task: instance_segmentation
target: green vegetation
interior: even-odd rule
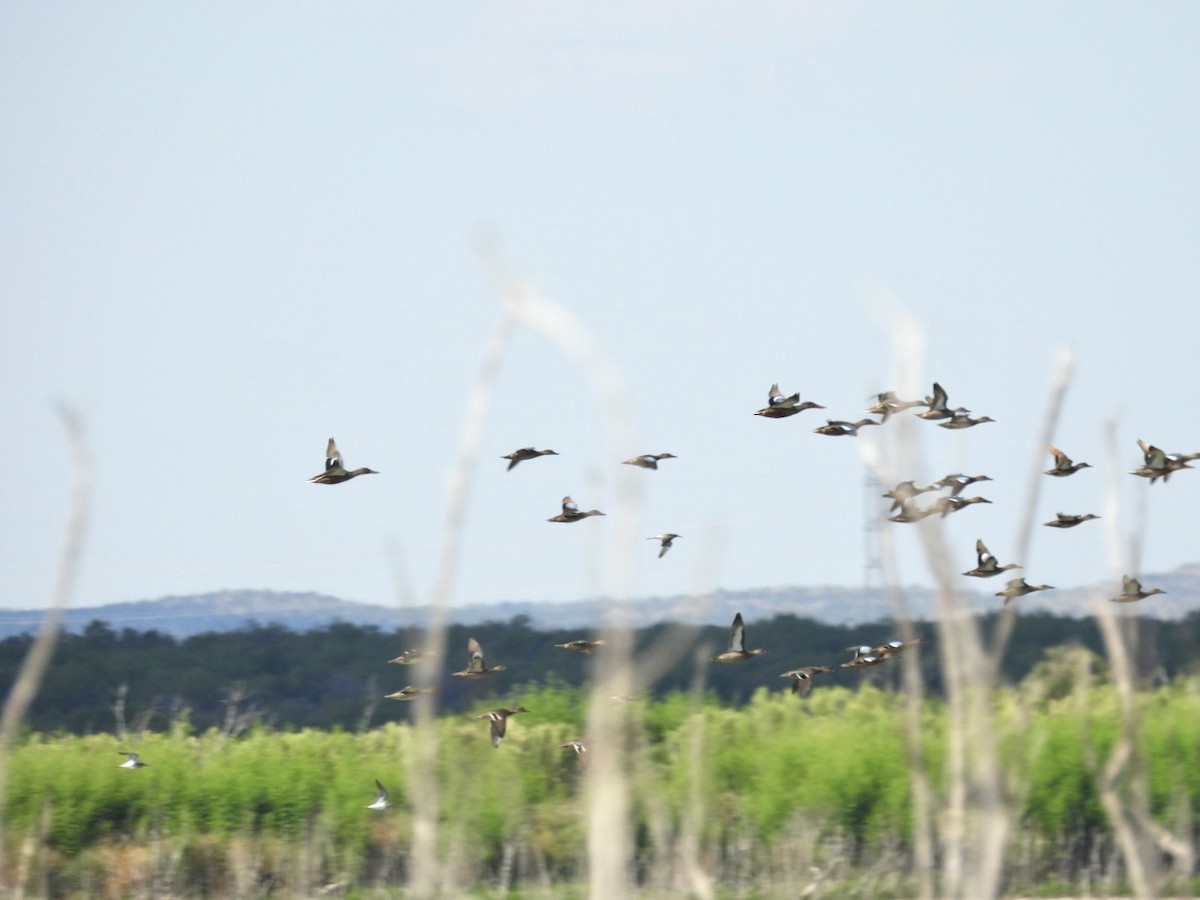
[[[131,730],[165,731],[184,709],[198,733],[226,726],[230,695],[238,695],[241,722],[260,721],[273,728],[338,728],[353,730],[409,719],[405,704],[381,700],[383,695],[404,686],[415,676],[412,669],[386,665],[387,660],[423,642],[422,634],[342,624],[298,634],[280,626],[261,626],[228,633],[208,633],[181,640],[154,631],[116,630],[95,621],[81,634],[64,634],[27,720],[34,731],[83,734],[119,730],[112,706],[122,685],[127,686],[123,713]],[[587,681],[590,659],[552,646],[583,635],[573,631],[536,631],[523,616],[512,620],[448,629],[447,657],[439,668],[439,707],[449,712],[465,712],[494,694],[532,683],[579,687]],[[706,685],[725,704],[743,705],[764,684],[777,685],[777,673],[792,664],[837,663],[847,658],[846,646],[881,643],[897,636],[890,625],[832,626],[786,614],[751,625],[755,642],[774,650],[772,655],[741,666],[710,667]],[[1097,653],[1103,648],[1094,620],[1031,614],[1019,618],[1004,663],[1004,678],[1012,684],[1025,678],[1050,647],[1073,643]],[[1153,620],[1137,620],[1140,681],[1198,673],[1195,647],[1200,645],[1199,612],[1168,626]],[[484,643],[489,662],[507,665],[504,675],[480,683],[447,677],[466,662],[466,639],[472,633]],[[32,639],[21,636],[0,641],[0,683],[11,683]],[[880,686],[897,685],[898,670],[886,666],[861,674],[838,670],[827,683],[855,686],[864,681]],[[679,658],[688,660],[700,644],[723,648],[728,638],[727,626],[688,630]],[[672,667],[653,687],[659,697],[689,690],[694,668],[686,664]],[[924,653],[921,660],[925,689],[935,695],[941,692],[941,673],[936,653]],[[660,625],[637,630],[636,645],[643,650],[661,640],[670,626]],[[804,647],[804,660],[778,660],[780,648]],[[994,624],[994,616],[980,620],[986,638]]]
[[[61,896],[147,892],[220,895],[273,892],[310,895],[327,883],[366,888],[404,882],[411,836],[408,779],[413,778],[414,730],[401,722],[362,731],[271,731],[259,726],[234,740],[213,729],[197,735],[182,715],[164,732],[146,732],[126,746],[108,735],[26,735],[12,756],[4,868],[22,875],[32,895]],[[910,892],[914,822],[903,720],[905,697],[889,690],[819,685],[806,701],[761,687],[742,708],[725,708],[713,695],[672,694],[659,701],[638,700],[627,708],[638,727],[629,767],[636,804],[639,876],[649,890],[667,890],[687,839],[710,876],[731,885],[750,874],[762,890],[795,891],[822,873],[825,896],[897,896]],[[512,720],[504,744],[492,750],[486,724],[462,713],[439,718],[442,854],[456,884],[465,889],[504,882],[535,888],[579,883],[585,858],[580,765],[559,743],[580,736],[585,700],[576,688],[554,681],[504,697],[531,710]],[[1050,882],[1102,893],[1123,877],[1099,797],[1096,778],[1119,734],[1116,694],[1088,653],[1070,649],[1048,655],[1024,682],[996,694],[1002,763],[1010,774],[1019,819],[1012,849],[1012,888],[1031,892]],[[1192,841],[1200,831],[1200,680],[1183,679],[1138,695],[1138,750],[1147,767],[1151,813],[1163,827]],[[923,707],[923,750],[934,791],[941,790],[947,710],[933,699]],[[369,812],[376,777],[390,789],[393,809]],[[119,769],[118,749],[138,750],[148,767],[137,771]]]

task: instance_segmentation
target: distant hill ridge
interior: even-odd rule
[[[430,609],[427,605],[399,607],[347,601],[326,594],[244,589],[69,609],[65,616],[67,630],[81,632],[92,620],[103,620],[115,629],[156,630],[176,637],[235,630],[251,624],[280,624],[294,631],[316,630],[338,621],[388,630],[428,624]],[[641,626],[667,621],[713,624],[726,624],[739,610],[748,621],[789,613],[835,625],[853,625],[895,617],[886,592],[878,588],[806,587],[789,586],[732,591],[720,590],[704,595],[634,599],[628,603],[631,619]],[[519,601],[454,606],[447,615],[451,624],[472,624],[527,616],[536,628],[588,628],[605,621],[613,602],[607,598],[559,603]],[[1135,605],[1137,614],[1173,621],[1200,607],[1200,563],[1163,573],[1142,575],[1143,585],[1163,588],[1167,593]],[[1090,616],[1094,598],[1116,592],[1116,585],[1101,583],[1090,587],[1050,591],[1025,598],[1022,608],[1072,616]],[[37,630],[44,616],[41,610],[0,610],[0,638]],[[908,587],[900,592],[912,617],[923,620],[935,618],[936,599],[932,590]],[[977,608],[987,611],[999,608],[1001,601],[992,595],[1004,586],[1003,576],[971,584],[969,594]]]

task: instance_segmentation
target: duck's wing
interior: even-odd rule
[[[491,723],[491,735],[493,747],[498,747],[506,732],[506,723],[507,717],[501,713],[494,713],[489,716]]]
[[[745,652],[745,626],[740,612],[735,615],[730,632],[730,651],[740,653]]]
[[[338,449],[332,436],[328,442],[326,454],[326,460],[325,467],[326,471],[342,466],[342,460]]]
[[[792,693],[798,697],[803,698],[807,696],[813,687],[813,681],[812,674],[806,670],[798,670],[792,673]]]
[[[978,539],[976,543],[977,561],[979,567],[983,567],[989,559],[993,560],[995,559],[981,539]]]
[[[562,513],[567,514],[578,512],[578,504],[569,496],[565,496],[562,500]]]
[[[935,382],[933,385],[933,396],[927,399],[930,409],[944,409],[947,407],[948,399],[947,393],[941,385]]]
[[[798,392],[786,397],[780,393],[777,384],[773,384],[769,393],[769,407],[790,408],[795,407],[799,402],[800,396]]]
[[[1167,457],[1166,453],[1159,448],[1139,439],[1138,444],[1142,448],[1144,455],[1144,462],[1147,467],[1155,469],[1160,469],[1166,467]]]
[[[484,670],[484,654],[481,646],[475,638],[471,637],[468,642],[469,658],[468,671],[475,673],[482,673]]]
[[[1127,594],[1136,594],[1141,592],[1142,587],[1139,581],[1131,576],[1123,576],[1122,589],[1122,593]]]
[[[387,801],[389,797],[389,794],[385,787],[376,778],[375,783],[377,790],[377,794],[375,799],[375,803],[379,803],[382,801]]]

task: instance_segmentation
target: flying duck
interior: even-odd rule
[[[562,499],[561,509],[561,513],[548,519],[549,522],[565,523],[576,522],[591,516],[604,516],[606,514],[596,509],[585,511],[580,511],[577,505],[569,495]]]
[[[828,420],[826,425],[813,429],[815,433],[831,436],[856,436],[860,428],[867,425],[878,425],[882,423],[865,417],[855,422],[850,422],[842,420]]]
[[[940,513],[943,519],[952,512],[956,512],[970,505],[985,503],[989,504],[993,502],[980,496],[962,497],[954,494],[944,497],[940,497],[932,503],[930,508],[931,512]]]
[[[870,654],[880,657],[884,660],[894,657],[908,650],[925,642],[923,638],[916,638],[909,641],[894,640],[870,649]]]
[[[381,783],[376,778],[375,783],[377,789],[377,793],[374,801],[365,808],[369,809],[382,810],[387,808],[391,805],[389,801],[389,793]]]
[[[1142,439],[1138,439],[1138,444],[1144,455],[1144,464],[1130,473],[1149,478],[1152,484],[1161,476],[1165,484],[1173,472],[1183,469],[1194,468],[1189,464],[1191,460],[1200,459],[1200,453],[1178,454],[1168,454],[1157,447],[1149,444]]]
[[[308,479],[308,483],[321,484],[337,484],[365,474],[380,474],[374,470],[364,467],[353,470],[346,470],[343,464],[342,457],[332,437],[328,441],[326,457],[325,472]]]
[[[137,769],[148,766],[148,764],[141,762],[139,758],[139,754],[135,752],[123,751],[117,751],[118,753],[127,756],[126,761],[118,765],[119,768],[133,769]]]
[[[424,659],[435,657],[437,655],[432,652],[420,649],[408,649],[398,656],[388,661],[389,664],[406,665],[413,665]]]
[[[886,422],[891,415],[915,407],[925,405],[922,401],[904,401],[897,398],[894,392],[888,391],[876,395],[876,404],[864,411],[870,414],[881,415],[881,422]]]
[[[490,710],[476,717],[478,719],[488,719],[491,726],[491,736],[493,748],[497,748],[506,734],[506,720],[510,716],[529,711],[520,705],[519,707]]]
[[[977,418],[973,418],[965,411],[961,412],[956,410],[951,415],[947,421],[938,422],[939,427],[955,430],[973,427],[977,425],[997,421],[987,416],[982,416]]]
[[[436,693],[437,687],[416,687],[410,685],[390,694],[385,695],[385,699],[391,699],[401,701],[405,701],[412,700],[421,695]]]
[[[938,490],[939,485],[931,485],[924,487],[918,487],[912,480],[899,483],[881,497],[893,500],[889,512],[894,512],[903,509],[906,503],[922,493]]]
[[[501,457],[510,461],[505,471],[511,471],[520,462],[546,455],[558,455],[556,451],[549,449],[538,450],[533,447],[528,447],[519,449]]]
[[[1091,467],[1089,463],[1083,462],[1076,463],[1062,451],[1052,444],[1048,448],[1054,459],[1054,467],[1044,473],[1051,476],[1064,477],[1071,475],[1083,468]]]
[[[1111,598],[1112,602],[1124,603],[1129,602],[1135,602],[1153,595],[1167,593],[1159,588],[1152,588],[1144,591],[1139,580],[1127,575],[1123,576],[1122,591],[1118,596]]]
[[[977,565],[973,570],[963,573],[967,576],[978,577],[991,577],[1005,571],[1022,567],[1017,564],[999,565],[997,559],[988,549],[982,540],[977,540],[976,544],[977,560]]]
[[[595,640],[586,640],[580,639],[566,642],[566,643],[554,645],[555,647],[578,652],[586,655],[590,655],[595,647],[602,646],[606,643],[603,639]]]
[[[969,476],[959,473],[955,473],[946,476],[935,484],[939,487],[949,489],[951,496],[958,496],[965,487],[981,481],[989,481],[994,480],[989,476],[983,475]]]
[[[800,402],[799,392],[785,398],[779,391],[777,384],[773,384],[769,392],[768,406],[757,411],[753,414],[771,418],[782,418],[791,416],[808,409],[822,409],[826,407],[811,401]]]
[[[792,693],[801,698],[807,697],[813,686],[814,675],[832,672],[833,668],[829,666],[807,666],[782,673],[780,677],[792,679],[791,687]]]
[[[659,461],[666,459],[677,458],[674,454],[668,453],[661,453],[657,454],[643,454],[623,461],[623,464],[631,465],[648,469],[657,470]]]
[[[855,654],[852,659],[841,664],[841,668],[848,668],[861,669],[880,664],[887,658],[876,653],[873,647],[865,645],[860,645],[846,648]]]
[[[504,671],[505,666],[501,665],[488,667],[485,662],[483,649],[476,639],[472,637],[468,640],[469,658],[468,669],[451,674],[455,677],[473,678]]]
[[[1053,586],[1044,584],[1040,585],[1029,585],[1024,578],[1019,578],[1008,581],[1004,589],[996,593],[995,596],[1004,598],[1005,605],[1015,598],[1034,592],[1038,591],[1054,589]]]
[[[681,537],[681,535],[670,533],[664,533],[662,534],[647,538],[649,540],[658,540],[661,544],[657,558],[661,558],[672,546],[674,540]]]
[[[1055,519],[1049,522],[1043,523],[1046,527],[1067,528],[1072,528],[1086,521],[1100,518],[1099,516],[1091,513],[1083,514],[1067,514],[1058,512]]]
[[[716,662],[738,662],[769,651],[763,649],[745,650],[745,628],[740,611],[735,616],[730,629],[730,642],[729,649],[715,657]]]
[[[901,504],[900,511],[894,515],[888,517],[888,521],[900,523],[912,523],[917,522],[931,515],[935,514],[940,511],[933,506],[922,508],[918,507],[910,501],[906,501]]]
[[[928,406],[927,410],[917,414],[921,419],[934,420],[948,419],[957,414],[965,414],[970,412],[966,408],[960,407],[953,409],[948,408],[948,395],[942,386],[935,382],[933,386],[933,394],[926,397],[922,405]]]

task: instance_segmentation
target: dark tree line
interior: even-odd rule
[[[377,627],[339,623],[317,631],[294,632],[280,625],[257,625],[232,632],[206,633],[179,640],[157,631],[115,630],[95,620],[82,633],[63,635],[28,720],[33,731],[83,734],[119,730],[118,719],[131,728],[162,730],[184,713],[195,730],[244,728],[252,721],[283,729],[307,727],[354,729],[408,717],[407,704],[381,698],[418,678],[417,669],[386,664],[403,650],[421,645],[423,635],[417,630],[382,631]],[[525,616],[507,621],[449,628],[446,657],[434,667],[442,710],[459,713],[482,702],[500,701],[522,687],[552,683],[579,686],[586,682],[590,659],[552,646],[582,636],[580,632],[534,630]],[[767,648],[770,653],[738,665],[706,665],[703,685],[726,703],[743,703],[760,686],[782,689],[779,672],[801,665],[841,663],[849,645],[882,643],[898,636],[891,625],[836,626],[788,615],[749,624],[749,645]],[[1022,679],[1050,647],[1075,643],[1102,655],[1104,649],[1095,621],[1037,613],[1019,617],[1002,667],[1006,681]],[[1196,671],[1200,642],[1200,612],[1179,621],[1128,620],[1137,635],[1139,674],[1147,682]],[[690,689],[696,680],[696,649],[705,645],[707,658],[726,648],[728,628],[657,625],[636,631],[637,648],[672,645],[678,661],[650,688],[657,695]],[[465,667],[467,638],[472,634],[483,643],[490,664],[505,664],[507,672],[476,681],[449,677],[449,673]],[[0,641],[0,684],[11,684],[33,638],[21,635]],[[898,686],[899,668],[888,664],[859,673],[839,668],[826,682],[853,686],[866,677],[879,686]],[[916,630],[931,641],[920,660],[929,691],[940,693],[938,654],[955,650],[936,646],[934,627],[922,623]],[[983,619],[984,636],[990,639],[995,617]]]

